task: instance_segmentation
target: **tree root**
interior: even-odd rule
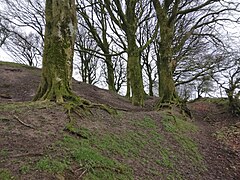
[[[18,122],[19,122],[25,126],[33,129],[37,129],[31,125],[26,123],[21,120],[20,121],[20,117],[19,119],[15,114],[14,117]]]
[[[160,110],[169,109],[171,113],[174,107],[178,107],[180,110],[180,112],[184,117],[188,117],[192,119],[193,118],[190,110],[187,106],[186,102],[172,101],[173,102],[165,103],[159,103],[157,107],[157,110]]]

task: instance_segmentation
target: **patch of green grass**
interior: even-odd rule
[[[116,110],[116,112],[117,113],[113,114],[115,118],[119,119],[124,117],[124,115],[122,111]]]
[[[52,107],[56,105],[55,103],[51,102],[35,101],[37,102],[22,102],[6,103],[0,103],[0,110],[3,111],[12,111],[12,110],[20,112],[27,109],[43,109]]]
[[[150,129],[156,129],[157,127],[156,123],[152,118],[148,117],[144,117],[144,119],[140,120],[133,120],[133,124],[137,126],[138,127]]]
[[[65,129],[73,134],[77,135],[83,138],[87,138],[86,139],[91,137],[92,134],[91,133],[87,128],[82,127],[78,127],[76,128],[74,124],[74,122],[70,122],[66,125]]]
[[[24,165],[22,166],[21,166],[19,170],[21,174],[28,174],[26,173],[30,172],[31,166],[29,165]]]
[[[0,65],[5,65],[10,66],[16,68],[23,68],[24,67],[25,68],[32,69],[36,69],[38,68],[34,67],[23,64],[11,62],[0,61]]]
[[[76,138],[69,136],[65,136],[63,140],[59,142],[61,146],[66,148],[66,151],[70,153],[70,157],[76,162],[77,162],[82,169],[86,172],[84,179],[106,179],[104,178],[111,179],[133,179],[132,176],[132,170],[128,167],[118,162],[103,155],[99,149],[95,147],[96,143],[95,145],[96,140],[82,139],[80,140]]]
[[[94,143],[98,149],[105,151],[109,151],[111,153],[120,155],[124,157],[128,157],[137,156],[142,148],[147,144],[147,141],[143,134],[138,134],[137,132],[129,131],[128,133],[124,133],[120,135],[110,134],[106,134],[97,138],[94,139]]]
[[[0,169],[0,180],[14,180],[15,178],[11,173],[9,170],[5,169]]]
[[[162,120],[163,125],[165,129],[166,130],[172,133],[179,133],[196,132],[198,130],[196,126],[190,122],[187,121],[173,115],[163,115]]]
[[[170,150],[166,148],[161,148],[160,150],[161,160],[156,160],[156,163],[160,165],[168,168],[172,168],[174,167],[174,163],[172,159],[170,157]]]
[[[0,156],[3,157],[7,157],[9,153],[7,149],[1,149],[0,152]]]
[[[175,173],[168,174],[166,178],[168,180],[183,180],[184,178],[177,172],[173,172]]]
[[[51,173],[60,173],[64,171],[64,170],[68,168],[68,164],[67,162],[54,159],[53,159],[49,157],[45,157],[41,159],[37,162],[36,167],[38,170],[45,171]]]
[[[187,121],[181,119],[172,115],[164,115],[162,121],[164,127],[166,131],[171,132],[174,139],[175,139],[186,153],[191,161],[196,165],[197,165],[202,168],[203,164],[202,163],[202,157],[195,142],[185,134],[191,132],[195,132],[197,131],[197,127],[191,123]]]
[[[191,139],[185,136],[176,136],[175,138],[179,144],[180,144],[191,160],[194,164],[202,165],[202,161],[203,159],[201,155],[195,142]]]

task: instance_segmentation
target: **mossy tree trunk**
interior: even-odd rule
[[[160,25],[160,35],[158,55],[157,61],[157,65],[159,80],[159,94],[160,100],[158,104],[159,105],[162,103],[168,103],[176,100],[176,95],[175,84],[173,78],[173,73],[174,69],[173,64],[174,64],[173,57],[173,52],[172,45],[174,37],[174,25],[176,16],[175,12],[172,12],[172,14],[169,18],[168,13],[171,3],[166,3],[169,1],[164,1],[164,7],[160,4],[159,0],[152,0],[157,15],[158,21]],[[173,10],[177,10],[177,7],[180,1],[178,0],[175,3]]]
[[[135,105],[139,105],[143,106],[144,102],[144,90],[143,83],[141,66],[140,61],[140,55],[139,51],[140,51],[136,43],[136,38],[137,24],[138,22],[136,18],[135,9],[137,1],[138,0],[131,0],[127,2],[126,17],[128,21],[124,30],[126,33],[128,45],[127,53],[128,55],[128,62],[129,83],[132,94],[132,103]]]
[[[115,84],[114,79],[114,70],[111,56],[110,55],[106,55],[105,57],[105,61],[107,66],[107,77],[108,89],[111,91],[116,92]]]
[[[143,50],[145,50],[138,47],[136,41],[136,34],[138,26],[139,20],[135,12],[137,3],[141,3],[140,2],[139,0],[131,0],[125,1],[125,6],[118,0],[114,1],[106,0],[104,0],[107,10],[110,15],[111,19],[123,30],[126,35],[127,41],[127,46],[126,50],[128,55],[127,68],[127,92],[126,96],[128,97],[132,96],[132,103],[135,105],[140,105],[140,106],[144,104],[144,92],[142,76],[142,71],[141,69],[139,52]]]
[[[74,46],[76,31],[76,25],[77,21],[76,16],[76,11],[75,0],[46,0],[45,12],[46,24],[45,31],[44,52],[43,57],[42,78],[41,82],[34,100],[52,100],[62,104],[66,100],[75,97],[71,90],[71,86],[73,63],[73,56]]]
[[[157,62],[158,71],[159,79],[159,91],[160,103],[164,103],[174,101],[176,97],[175,88],[175,84],[173,78],[173,71],[174,71],[172,55],[172,47],[171,49],[173,35],[172,34],[172,28],[166,27],[168,26],[163,22],[161,22],[161,24],[165,24],[161,26],[160,34],[161,38],[161,40],[159,45],[160,47],[159,52],[160,57]]]

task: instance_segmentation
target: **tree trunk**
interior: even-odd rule
[[[159,62],[160,64],[159,66],[158,64],[159,82],[159,92],[160,102],[158,103],[168,103],[174,101],[176,97],[175,90],[175,86],[172,73],[171,64],[168,59],[163,59]]]
[[[126,97],[130,99],[130,95],[131,97],[130,93],[131,95],[131,88],[130,75],[129,67],[129,63],[127,63],[127,88]]]
[[[111,56],[106,56],[105,63],[106,61],[107,69],[107,77],[108,89],[111,91],[116,92],[116,90],[114,80],[114,72],[113,65],[112,61]]]
[[[130,52],[129,54],[128,52],[128,65],[129,69],[130,85],[132,92],[132,104],[135,105],[139,105],[143,106],[144,102],[144,95],[143,82],[142,77],[141,68],[139,60],[139,56],[138,53],[134,53]]]
[[[176,98],[175,84],[173,78],[173,73],[174,69],[173,64],[172,43],[173,39],[173,29],[172,27],[168,27],[167,22],[167,20],[163,20],[160,24],[161,29],[160,30],[160,34],[161,38],[159,46],[159,57],[157,63],[158,72],[159,78],[159,92],[160,102],[158,103],[168,103],[174,101]]]
[[[74,0],[63,0],[60,2],[57,0],[46,0],[46,7],[45,11],[46,17],[45,38],[44,45],[43,64],[42,71],[42,79],[36,95],[34,100],[52,100],[62,104],[65,100],[73,97],[73,94],[71,90],[71,86],[73,63],[73,56],[74,46],[76,31],[76,25],[77,21],[76,16],[76,8]]]

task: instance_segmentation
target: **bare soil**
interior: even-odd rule
[[[98,87],[78,82],[73,80],[73,89],[78,95],[95,103],[106,104],[120,111],[121,117],[117,120],[106,112],[98,109],[93,109],[91,116],[78,119],[78,124],[92,130],[103,134],[107,132],[111,134],[121,135],[126,129],[134,131],[147,131],[143,128],[137,127],[132,123],[133,119],[140,119],[147,116],[155,120],[158,125],[158,129],[159,133],[163,134],[167,139],[162,146],[167,147],[172,147],[174,154],[178,153],[179,160],[175,166],[179,174],[186,179],[200,179],[213,180],[217,179],[226,180],[240,180],[240,118],[232,116],[227,110],[224,105],[206,100],[200,100],[187,104],[193,115],[192,121],[199,128],[198,132],[189,134],[194,139],[197,144],[205,166],[205,170],[201,171],[186,160],[186,154],[179,151],[179,146],[172,137],[170,133],[164,131],[161,123],[162,117],[161,112],[154,111],[154,104],[159,100],[155,97],[147,98],[145,106],[141,107],[133,106],[126,98]],[[23,173],[21,169],[25,164],[33,165],[47,154],[52,153],[51,148],[54,143],[62,138],[68,132],[64,131],[69,119],[63,107],[52,103],[46,103],[40,102],[36,103],[30,102],[35,93],[41,78],[41,70],[13,64],[5,63],[0,63],[0,169],[8,169],[16,179],[81,179],[82,172],[77,165],[71,164],[71,170],[65,171],[65,175],[53,174],[34,169],[27,173]],[[156,148],[146,145],[136,159],[128,158],[124,158],[116,153],[113,158],[128,165],[133,169],[134,175],[134,179],[166,179],[165,174],[175,173],[175,170],[155,165],[155,159],[159,158]],[[153,170],[162,174],[162,176],[152,173]],[[57,151],[58,155],[61,155],[62,151]]]

